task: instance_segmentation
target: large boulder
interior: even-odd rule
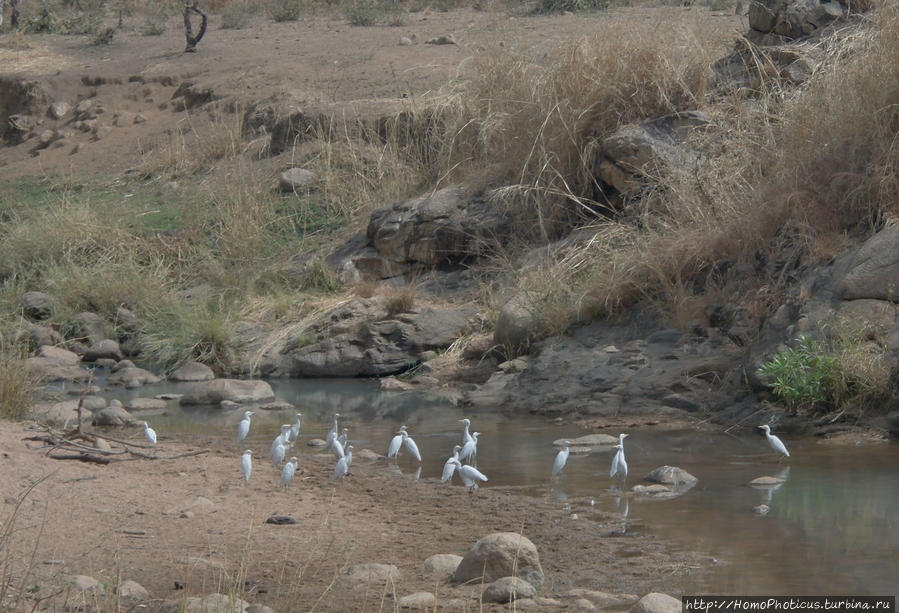
[[[140,422],[118,403],[106,407],[97,412],[93,417],[93,425],[100,426],[111,426],[134,425]]]
[[[483,196],[473,196],[462,186],[451,186],[441,190],[375,210],[371,214],[367,234],[370,244],[386,262],[380,276],[392,276],[405,270],[408,265],[434,267],[444,264],[460,264],[484,253],[485,246],[507,233],[508,222],[501,208]]]
[[[539,317],[535,306],[526,292],[514,296],[505,303],[501,310],[494,329],[493,344],[503,349],[507,355],[513,356],[526,353],[539,334]]]
[[[836,289],[839,296],[845,300],[868,299],[889,300],[899,303],[899,225],[889,225],[865,241],[850,257],[841,278],[836,280]]]
[[[136,387],[147,384],[159,383],[162,379],[150,371],[137,367],[126,367],[117,370],[111,374],[107,380],[109,385],[122,385],[128,388]]]
[[[274,376],[329,377],[382,376],[399,373],[422,361],[424,352],[445,349],[469,329],[469,320],[476,315],[476,309],[470,305],[451,309],[423,309],[418,312],[400,314],[390,319],[379,300],[357,298],[326,312],[303,333],[283,348],[280,362],[274,372],[266,373]]]
[[[215,374],[211,368],[204,364],[197,362],[188,362],[179,367],[168,376],[168,380],[179,382],[192,382],[214,380]]]
[[[179,401],[184,405],[217,405],[224,401],[229,401],[242,404],[257,402],[263,402],[274,398],[274,393],[271,387],[267,382],[261,380],[213,379],[215,380],[194,383],[189,391],[185,393]]]
[[[492,582],[505,577],[516,576],[523,579],[533,586],[538,587],[543,584],[544,576],[536,546],[526,537],[519,533],[493,533],[479,540],[465,556],[458,566],[454,575],[454,581],[459,582],[477,581]]]
[[[82,381],[87,380],[91,376],[90,372],[83,368],[76,362],[71,361],[68,357],[32,357],[25,360],[25,365],[28,370],[45,382],[60,381]]]
[[[695,168],[699,162],[699,154],[688,146],[688,141],[695,130],[708,126],[711,122],[707,115],[699,111],[686,111],[648,121],[641,124],[623,127],[602,141],[594,172],[605,184],[624,196],[635,195],[647,181],[659,176],[670,168]]]
[[[422,564],[421,569],[424,573],[444,578],[448,577],[454,573],[463,557],[453,554],[434,554],[425,559]]]
[[[26,317],[36,320],[43,320],[48,318],[52,315],[53,299],[48,293],[36,291],[24,292],[20,299],[20,304]]]
[[[110,338],[108,326],[103,318],[92,312],[82,312],[73,316],[72,320],[78,337],[87,339],[91,345]]]
[[[749,22],[751,34],[774,34],[789,39],[796,39],[810,35],[818,29],[844,16],[845,8],[836,0],[753,0],[749,5]]]
[[[85,353],[82,359],[86,362],[92,362],[103,359],[110,359],[120,361],[124,358],[118,343],[111,339],[104,339],[92,344]]]
[[[698,482],[698,478],[686,471],[678,467],[666,465],[655,469],[645,476],[644,480],[649,482],[677,487],[690,487],[694,485]]]

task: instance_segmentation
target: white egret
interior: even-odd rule
[[[157,442],[157,437],[156,433],[149,425],[145,420],[143,423],[145,437],[150,444],[155,445]]]
[[[344,444],[343,446],[337,438],[332,441],[331,449],[337,458],[341,458],[345,456],[345,449]]]
[[[403,445],[415,459],[419,462],[423,461],[422,460],[419,450],[414,440],[410,437],[406,431],[402,431],[401,437]]]
[[[476,457],[479,432],[475,432],[471,434],[471,439],[463,445],[459,455],[459,460],[463,461],[467,459],[471,462]]]
[[[478,481],[487,482],[488,478],[482,473],[472,466],[468,465],[462,465],[460,461],[454,458],[451,460],[455,466],[455,471],[459,476],[464,485],[472,492],[478,488]]]
[[[463,429],[462,444],[463,448],[465,444],[472,440],[472,437],[469,431],[471,421],[467,418],[457,420],[464,425]]]
[[[453,455],[448,459],[446,461],[443,469],[441,481],[445,483],[451,479],[456,469],[454,462],[459,460],[459,454],[461,449],[461,445],[455,445],[453,449]]]
[[[563,448],[557,454],[555,458],[552,470],[552,476],[557,476],[562,470],[566,464],[570,453],[570,441],[566,440],[563,443]]]
[[[341,415],[339,413],[335,413],[333,417],[333,423],[332,427],[327,434],[326,439],[326,443],[325,448],[326,450],[331,448],[333,440],[337,438],[338,432],[338,419]]]
[[[399,452],[402,445],[403,439],[402,434],[406,432],[407,428],[404,424],[392,439],[389,445],[388,450],[387,457],[389,458],[397,456]]]
[[[287,488],[295,473],[297,467],[298,461],[297,457],[294,456],[286,463],[281,472],[281,476],[279,484],[279,487],[283,488]]]
[[[786,447],[779,437],[770,433],[770,427],[768,424],[757,427],[764,430],[768,441],[773,450],[787,457],[791,456]]]
[[[618,450],[613,459],[610,474],[611,478],[617,475],[622,481],[626,480],[628,472],[628,468],[624,452],[624,447],[622,444],[618,444],[613,447]]]
[[[347,445],[346,452],[338,461],[333,472],[333,481],[335,482],[349,473],[349,463],[351,461],[353,445]]]
[[[296,413],[296,421],[291,427],[288,439],[288,443],[293,443],[298,439],[301,428],[301,419],[302,413]]]
[[[248,449],[243,452],[241,460],[241,468],[244,480],[247,484],[249,482],[252,471],[252,465],[251,450]]]
[[[337,441],[341,444],[342,448],[346,446],[346,444],[348,436],[348,430],[347,428],[343,428],[340,435],[337,437]]]
[[[251,422],[251,416],[255,413],[251,411],[245,411],[243,419],[239,422],[237,432],[237,443],[241,442],[245,439],[248,434],[250,428]]]
[[[273,466],[278,467],[284,460],[288,448],[287,443],[281,442],[279,441],[277,445],[274,446],[271,452],[270,459]]]
[[[275,448],[282,445],[287,447],[290,428],[291,428],[290,424],[282,424],[280,432],[273,441],[271,447],[271,454],[275,454]]]

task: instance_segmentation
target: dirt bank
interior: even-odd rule
[[[266,461],[267,449],[255,449],[255,471],[248,487],[240,481],[239,451],[233,442],[207,437],[162,438],[152,453],[162,457],[205,449],[207,453],[175,459],[113,461],[106,466],[49,459],[42,443],[26,439],[36,433],[21,424],[0,423],[0,491],[4,526],[13,517],[13,530],[2,548],[12,554],[2,577],[14,586],[9,597],[21,599],[28,610],[36,598],[49,598],[44,604],[75,598],[64,588],[66,575],[90,575],[110,588],[129,578],[149,590],[148,609],[161,610],[169,599],[183,604],[188,597],[217,592],[234,594],[277,610],[339,611],[393,609],[393,598],[421,591],[435,592],[439,604],[454,601],[458,608],[478,610],[479,586],[457,587],[420,569],[423,560],[434,553],[464,554],[478,538],[497,531],[521,531],[537,545],[547,580],[539,596],[561,598],[564,610],[577,606],[564,592],[575,587],[618,593],[676,592],[680,575],[704,567],[704,557],[658,540],[639,526],[622,537],[620,518],[596,512],[585,501],[569,500],[576,518],[548,496],[534,498],[488,484],[471,498],[461,486],[446,487],[434,479],[413,480],[389,470],[383,461],[355,460],[351,475],[336,487],[331,483],[332,456],[303,447],[300,451],[300,468],[289,490],[278,491],[275,469]],[[350,565],[373,562],[396,565],[402,574],[394,586],[353,584],[344,573]],[[89,610],[114,610],[114,596],[93,596]],[[296,525],[265,524],[271,515],[289,515]],[[140,443],[140,429],[110,433]]]

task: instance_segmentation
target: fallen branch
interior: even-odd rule
[[[103,464],[109,464],[111,460],[109,458],[97,456],[85,453],[78,454],[58,455],[51,454],[47,456],[57,460],[76,460],[90,463]]]
[[[162,456],[146,454],[132,449],[125,450],[132,455],[141,458],[159,460],[169,460],[176,459],[204,454],[210,452],[210,449],[197,450],[169,456]]]

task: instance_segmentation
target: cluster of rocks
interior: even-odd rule
[[[633,613],[673,613],[680,610],[680,601],[664,594],[652,593],[640,598],[636,595],[612,593],[580,588],[576,588],[550,595],[538,595],[545,581],[537,547],[526,537],[517,533],[495,533],[479,539],[464,557],[452,554],[438,554],[428,557],[420,566],[420,573],[437,581],[447,581],[457,586],[475,586],[479,589],[474,597],[476,602],[487,604],[504,604],[513,602],[517,611],[535,608],[548,610],[573,605],[580,611],[592,611],[607,607],[629,607]],[[416,592],[395,597],[398,609],[426,610],[439,606],[444,610],[468,610],[472,605],[472,597],[462,595],[438,598],[433,592]],[[351,566],[344,573],[344,579],[352,586],[369,584],[396,585],[403,575],[397,566],[386,564],[366,563]]]

